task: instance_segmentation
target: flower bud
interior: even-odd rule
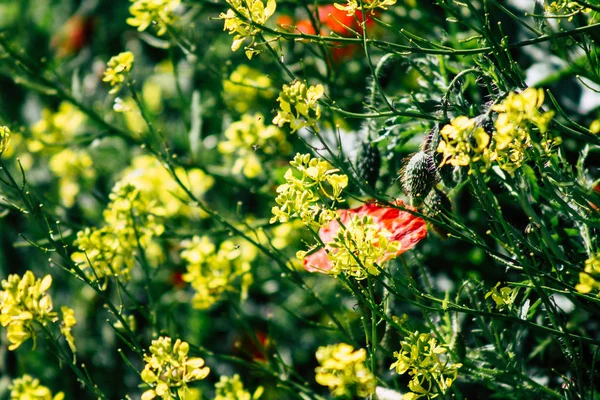
[[[402,171],[401,183],[404,191],[410,198],[413,206],[420,206],[425,198],[437,182],[438,178],[434,163],[432,157],[424,152],[421,151],[414,154],[410,159],[408,163]]]
[[[362,147],[357,160],[357,170],[360,178],[368,184],[374,190],[379,176],[381,164],[381,154],[377,146],[373,143],[363,142]]]

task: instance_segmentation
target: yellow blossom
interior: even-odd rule
[[[74,150],[67,148],[52,156],[49,161],[49,168],[59,179],[59,195],[63,204],[67,207],[73,207],[75,200],[81,189],[81,184],[88,185],[92,184],[96,177],[96,173],[93,167],[93,162],[88,152],[84,150]]]
[[[365,11],[373,12],[377,8],[386,10],[388,6],[392,6],[396,4],[396,0],[367,0],[360,2],[357,0],[348,0],[348,3],[345,5],[341,5],[335,2],[334,5],[337,9],[347,12],[347,16],[355,16],[356,11],[360,11],[364,8]]]
[[[10,400],[64,400],[64,393],[60,392],[53,396],[50,389],[40,384],[39,380],[33,378],[29,375],[26,374],[21,377],[14,379],[9,387],[10,391]]]
[[[280,104],[280,109],[272,122],[280,127],[287,123],[291,126],[292,133],[304,127],[309,127],[318,133],[319,129],[317,125],[321,115],[321,109],[317,102],[324,95],[324,89],[323,85],[319,84],[315,86],[307,86],[307,83],[297,80],[290,85],[284,84],[281,92],[277,100]]]
[[[455,166],[468,166],[481,160],[485,169],[489,166],[490,158],[488,147],[490,141],[490,137],[482,127],[477,127],[474,119],[470,119],[464,116],[460,116],[452,120],[450,124],[444,126],[440,132],[441,139],[436,152],[442,153],[442,161],[440,166],[447,164]]]
[[[131,52],[127,51],[112,57],[107,64],[107,67],[104,73],[103,81],[109,83],[112,87],[109,93],[112,94],[116,93],[124,82],[132,67],[134,62],[134,57]]]
[[[68,344],[72,352],[75,353],[76,349],[74,338],[71,331],[72,327],[76,325],[77,322],[75,317],[74,310],[66,306],[61,306],[62,318],[62,322],[60,330]]]
[[[69,144],[75,136],[84,132],[87,118],[83,113],[69,102],[62,102],[55,113],[47,109],[42,110],[42,119],[32,126],[31,131],[32,137],[27,144],[29,151],[35,153],[43,150],[47,152],[54,153],[61,148],[55,145],[61,145],[65,146]]]
[[[187,271],[183,276],[183,280],[190,283],[195,292],[192,301],[192,307],[199,309],[206,309],[222,299],[226,292],[239,290],[242,298],[246,297],[248,288],[252,284],[251,263],[256,258],[256,252],[254,248],[243,243],[238,244],[229,240],[222,242],[218,249],[207,236],[200,237],[195,236],[190,240],[182,241],[183,250],[180,257],[187,263]]]
[[[149,348],[150,354],[144,354],[145,367],[141,373],[142,380],[151,387],[142,394],[141,400],[150,400],[158,397],[167,400],[172,400],[182,398],[181,394],[189,389],[187,384],[194,381],[205,379],[211,370],[204,365],[204,359],[197,357],[188,358],[189,348],[189,344],[178,339],[173,343],[171,337],[160,337],[154,340]]]
[[[8,127],[4,126],[0,126],[0,155],[6,151],[10,143],[11,137],[10,129]]]
[[[238,374],[236,374],[231,377],[221,376],[219,381],[215,385],[216,396],[213,400],[256,400],[263,394],[263,387],[258,388],[252,396],[247,390],[245,390]]]
[[[134,185],[146,199],[153,199],[163,210],[165,217],[174,217],[178,216],[191,217],[206,217],[206,214],[186,203],[188,196],[158,159],[149,155],[140,155],[133,158],[131,166],[124,171],[120,181]],[[190,190],[196,198],[202,198],[207,191],[214,185],[214,179],[197,168],[185,169],[178,167],[174,169],[177,176]]]
[[[430,399],[438,396],[438,388],[444,395],[458,376],[458,369],[462,367],[460,363],[453,364],[448,356],[446,347],[438,344],[436,339],[429,334],[414,332],[405,337],[401,344],[401,350],[393,354],[397,360],[389,367],[401,375],[407,372],[412,378],[408,385],[411,392],[404,395],[403,399],[411,400],[423,397]]]
[[[365,364],[366,356],[366,349],[354,350],[353,346],[343,343],[337,344],[318,348],[316,355],[319,365],[315,370],[316,374],[315,378],[318,384],[329,387],[333,396],[351,396],[366,397],[374,394],[376,383],[374,375],[368,369]]]
[[[589,293],[593,291],[598,291],[598,295],[600,298],[600,252],[588,258],[585,262],[584,271],[579,273],[579,283],[575,287],[576,290],[581,293]]]
[[[284,223],[295,217],[300,217],[305,224],[316,229],[330,222],[335,216],[335,212],[332,208],[335,203],[344,201],[340,198],[342,190],[348,185],[348,176],[336,173],[340,171],[334,168],[326,161],[311,157],[309,153],[302,155],[298,153],[290,163],[295,170],[301,173],[301,177],[295,176],[292,169],[288,169],[284,176],[286,180],[285,184],[280,185],[277,189],[278,196],[275,200],[278,205],[272,208],[273,217],[271,218],[270,223],[278,221]],[[331,200],[331,206],[325,205],[326,200]]]
[[[118,276],[126,282],[129,278],[130,272],[134,265],[134,261],[139,247],[145,248],[149,246],[153,238],[161,235],[165,229],[161,221],[165,211],[158,205],[156,201],[141,194],[140,190],[129,184],[121,182],[115,186],[110,196],[110,203],[103,213],[105,225],[100,228],[87,228],[77,233],[77,238],[73,244],[81,250],[72,254],[72,258],[87,274],[90,279],[100,279],[107,276]]]
[[[269,156],[282,155],[288,154],[291,148],[283,132],[273,125],[265,126],[263,116],[260,114],[251,115],[245,114],[242,119],[231,124],[224,133],[227,140],[219,143],[218,149],[222,154],[229,155],[235,154],[235,162],[232,171],[235,174],[243,173],[247,178],[254,178],[260,175],[263,171],[262,163],[269,161]]]
[[[224,20],[224,30],[230,31],[229,34],[234,35],[233,42],[231,47],[232,51],[238,50],[246,39],[250,39],[250,43],[244,47],[247,58],[251,59],[253,55],[260,52],[254,46],[256,40],[255,38],[261,31],[260,25],[266,24],[267,20],[274,14],[276,7],[276,0],[267,0],[266,6],[262,0],[226,0],[231,8],[225,13],[220,13],[219,18]]]
[[[272,99],[276,94],[272,86],[272,81],[269,77],[258,70],[252,68],[245,64],[241,64],[230,74],[229,79],[224,80],[223,85],[223,99],[227,105],[238,113],[243,114],[254,108],[263,101]]]
[[[502,310],[511,308],[518,294],[518,288],[511,288],[507,286],[499,288],[501,286],[499,281],[490,291],[486,293],[485,298],[487,298],[491,296],[498,309]]]
[[[2,291],[0,291],[0,323],[3,327],[7,327],[7,337],[10,343],[9,350],[14,350],[29,338],[33,338],[35,345],[36,333],[35,322],[44,325],[58,320],[57,314],[53,310],[53,304],[50,295],[46,293],[52,284],[52,278],[49,274],[42,278],[36,279],[32,271],[28,271],[21,277],[16,274],[9,275],[7,279],[2,281]]]
[[[168,27],[174,23],[177,19],[174,11],[180,4],[180,0],[131,0],[132,4],[129,9],[132,16],[125,21],[130,25],[136,27],[140,32],[145,30],[151,25],[157,26],[157,35],[161,36],[167,31]]]

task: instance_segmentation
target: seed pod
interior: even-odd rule
[[[434,188],[425,199],[423,205],[423,212],[427,217],[436,218],[445,211],[447,212],[451,210],[451,202],[445,193],[438,189]],[[430,228],[438,235],[443,238],[447,238],[448,232],[442,227],[434,223],[430,223]]]
[[[402,187],[405,192],[410,198],[413,206],[420,206],[425,198],[438,181],[438,175],[431,155],[421,151],[414,154],[410,159],[407,164],[401,172],[402,176],[401,179]]]
[[[357,171],[361,179],[367,183],[374,190],[378,179],[381,165],[381,155],[379,150],[374,143],[367,142],[363,142],[361,150],[358,156],[357,165]]]

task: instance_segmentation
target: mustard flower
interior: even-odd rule
[[[518,288],[511,288],[507,286],[503,287],[500,287],[500,282],[498,282],[490,291],[486,293],[485,298],[491,297],[495,304],[498,309],[502,310],[511,308],[518,294]]]
[[[231,73],[228,79],[223,81],[223,98],[227,106],[231,108],[239,114],[243,114],[254,108],[263,101],[272,99],[276,94],[272,86],[272,80],[260,71],[245,64],[240,64]]]
[[[123,184],[127,183],[136,187],[144,198],[153,200],[162,210],[165,217],[206,217],[206,214],[186,203],[185,200],[188,196],[161,162],[155,157],[148,155],[140,155],[133,158],[131,166],[124,171],[119,182]],[[199,168],[184,169],[178,166],[174,172],[180,180],[189,188],[196,198],[202,198],[206,192],[214,186],[214,179]]]
[[[10,391],[10,400],[64,400],[64,393],[60,392],[53,396],[50,389],[40,384],[39,380],[34,378],[26,374],[21,377],[14,379],[9,387]]]
[[[221,376],[219,382],[215,383],[216,395],[215,400],[254,400],[259,399],[263,392],[263,388],[259,387],[252,395],[245,389],[238,374],[236,374],[231,377]]]
[[[15,350],[24,342],[32,337],[35,345],[36,335],[35,323],[46,325],[58,320],[57,314],[53,310],[53,304],[50,295],[46,293],[52,284],[52,278],[49,274],[42,278],[36,279],[32,271],[28,271],[21,277],[16,274],[9,275],[7,279],[1,281],[2,289],[0,293],[0,323],[3,327],[7,327],[7,337],[10,343],[9,350]]]
[[[593,291],[599,291],[598,296],[600,296],[600,253],[596,253],[598,254],[593,255],[585,261],[584,272],[579,272],[579,283],[575,287],[576,290],[581,293],[589,293]]]
[[[270,223],[278,221],[283,223],[298,216],[306,225],[317,229],[326,224],[336,216],[331,207],[337,202],[342,202],[341,192],[348,184],[348,177],[343,174],[338,174],[339,170],[334,168],[326,161],[311,157],[309,153],[302,155],[298,153],[289,164],[297,171],[301,173],[300,177],[295,176],[292,169],[288,169],[284,176],[286,183],[281,185],[277,188],[278,195],[275,200],[278,205],[272,208],[273,217],[271,218]],[[331,206],[324,204],[327,200],[331,201]]]
[[[316,353],[316,357],[320,365],[315,369],[316,375],[315,379],[318,384],[329,387],[331,393],[335,396],[351,396],[366,397],[375,393],[376,382],[373,373],[365,366],[366,354],[366,349],[355,350],[350,344],[340,343],[334,345],[319,347]]]
[[[61,333],[65,338],[72,352],[75,353],[76,349],[74,338],[71,331],[73,326],[75,326],[77,322],[75,317],[74,310],[66,306],[61,307],[62,318],[62,322],[60,330]]]
[[[547,0],[545,2],[545,9],[548,13],[555,14],[570,14],[569,21],[571,21],[574,14],[581,12],[591,12],[591,9],[582,5],[575,1],[569,0],[555,0],[551,1]]]
[[[229,31],[229,35],[234,35],[233,42],[231,47],[232,51],[238,50],[246,39],[250,40],[249,44],[245,46],[245,53],[249,60],[256,54],[261,52],[254,47],[256,37],[261,31],[260,25],[265,25],[267,21],[274,13],[276,9],[276,0],[267,0],[266,6],[262,0],[226,0],[231,8],[225,13],[220,13],[219,18],[224,20],[224,30]]]
[[[49,159],[49,168],[59,179],[59,196],[63,204],[67,207],[72,207],[81,189],[82,184],[88,186],[94,183],[97,174],[93,168],[93,162],[88,152],[84,150],[74,150],[67,148],[54,155]]]
[[[157,26],[157,35],[161,36],[167,31],[168,27],[174,23],[177,19],[174,11],[180,4],[180,0],[131,0],[132,4],[129,9],[132,16],[126,20],[127,24],[136,27],[140,32],[145,30],[151,25]]]
[[[423,397],[429,399],[437,397],[437,387],[444,395],[458,376],[458,369],[463,365],[458,363],[453,364],[447,354],[447,348],[443,345],[439,345],[436,339],[429,334],[414,332],[405,337],[401,344],[401,350],[393,354],[397,360],[389,367],[401,375],[407,372],[412,378],[408,386],[411,392],[404,395],[403,400],[411,400]]]
[[[205,379],[211,370],[204,365],[204,359],[197,357],[188,358],[189,348],[189,343],[177,339],[174,343],[170,337],[160,337],[154,340],[149,348],[149,354],[144,355],[145,366],[141,374],[142,380],[151,387],[141,395],[141,400],[150,400],[156,397],[167,400],[173,400],[181,397],[181,393],[188,389],[187,384],[194,381]]]
[[[103,214],[105,226],[98,228],[87,228],[77,233],[77,238],[73,244],[81,250],[72,254],[72,258],[87,274],[90,279],[99,279],[109,276],[118,276],[126,282],[129,278],[139,246],[143,248],[149,247],[153,238],[161,235],[165,229],[161,221],[165,211],[154,200],[142,195],[140,190],[129,184],[118,182],[109,197],[111,201]]]
[[[187,240],[182,242],[181,258],[187,263],[187,271],[183,276],[183,280],[190,283],[194,291],[194,296],[192,300],[192,306],[197,309],[206,309],[222,299],[226,292],[239,290],[242,298],[246,297],[248,288],[253,283],[253,277],[251,273],[251,263],[256,257],[256,251],[251,247],[243,243],[238,244],[229,240],[222,242],[218,249],[208,237],[202,237],[194,236],[191,241]]]
[[[281,92],[277,100],[280,104],[280,109],[272,122],[280,127],[288,123],[292,129],[292,133],[304,127],[310,127],[318,133],[319,129],[317,125],[321,115],[321,108],[317,102],[324,95],[324,87],[320,84],[308,87],[306,82],[297,80],[290,85],[284,84]]]
[[[0,126],[0,155],[6,151],[10,143],[11,137],[11,132],[9,128],[5,126]]]
[[[482,127],[477,127],[474,119],[470,119],[464,116],[461,116],[452,120],[450,124],[443,127],[440,132],[441,139],[436,152],[442,153],[442,161],[440,166],[447,164],[455,166],[469,166],[482,160],[484,169],[488,167],[490,162],[490,156],[488,148],[490,141],[490,137]]]
[[[341,5],[335,2],[334,5],[337,9],[347,12],[347,16],[354,16],[357,11],[361,11],[362,7],[366,11],[374,12],[377,8],[386,10],[387,8],[396,4],[396,0],[367,0],[360,2],[357,0],[348,0],[348,3],[345,5]]]
[[[521,166],[527,157],[526,151],[532,146],[531,131],[534,126],[540,133],[540,143],[545,153],[549,153],[554,146],[560,144],[560,138],[552,138],[548,131],[548,127],[554,115],[554,111],[544,112],[539,112],[544,100],[544,90],[530,88],[521,93],[511,93],[499,104],[492,107],[498,114],[495,124],[495,131],[491,148],[494,154],[494,158],[500,167],[511,174]]]
[[[108,93],[113,94],[117,92],[125,81],[134,63],[134,57],[131,52],[127,51],[112,57],[107,64],[107,67],[104,73],[103,81],[109,83],[112,88]]]
[[[262,163],[267,161],[270,156],[288,154],[291,148],[283,132],[273,125],[265,126],[263,116],[260,114],[251,115],[245,114],[242,119],[231,124],[224,133],[227,140],[219,143],[218,148],[219,152],[226,155],[235,155],[236,160],[231,171],[235,174],[243,173],[243,175],[249,178],[254,178],[260,175],[263,171]]]
[[[70,103],[65,101],[60,104],[56,112],[46,109],[42,110],[42,118],[31,127],[32,138],[28,140],[27,145],[29,151],[35,153],[42,151],[54,153],[61,149],[58,145],[68,143],[77,135],[85,132],[85,125],[87,118],[82,112]]]

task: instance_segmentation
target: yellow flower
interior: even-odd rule
[[[263,101],[272,99],[276,94],[272,86],[272,80],[265,74],[242,63],[231,73],[228,79],[223,81],[223,98],[228,107],[233,108],[238,114],[243,114],[254,108]]]
[[[11,137],[10,130],[8,127],[4,126],[0,126],[0,155],[6,151],[10,143]]]
[[[366,356],[366,349],[354,350],[353,346],[343,343],[336,344],[324,347],[319,347],[316,353],[316,357],[320,365],[315,369],[316,375],[315,379],[318,384],[329,387],[333,396],[353,396],[366,397],[374,394],[376,383],[374,375],[368,369],[365,364]]]
[[[173,11],[180,5],[180,0],[131,0],[132,4],[129,9],[132,16],[126,20],[127,24],[136,27],[140,32],[146,30],[150,25],[154,25],[158,28],[157,35],[162,36],[167,30],[169,25],[172,25],[177,19]]]
[[[146,199],[152,199],[163,209],[165,217],[207,217],[197,209],[184,202],[188,196],[158,159],[149,155],[141,155],[133,158],[131,166],[124,171],[120,181],[134,185]],[[195,197],[200,198],[214,185],[214,179],[196,167],[188,170],[178,167],[174,170],[178,178],[188,187]]]
[[[507,286],[499,288],[501,282],[498,282],[490,291],[486,293],[485,298],[487,298],[491,296],[497,307],[501,310],[506,308],[510,309],[512,306],[518,294],[518,288],[511,288]]]
[[[596,278],[600,279],[600,253],[597,253],[585,261],[584,272],[580,272],[579,275],[580,281],[575,287],[576,290],[581,293],[589,293],[593,290],[599,291],[598,296],[600,296],[600,282],[596,280]]]
[[[53,112],[47,109],[42,110],[42,119],[35,124],[31,128],[32,137],[27,144],[29,151],[34,153],[43,150],[49,153],[54,153],[61,148],[57,146],[48,146],[61,144],[64,146],[68,145],[75,136],[81,133],[85,132],[85,125],[87,118],[82,112],[70,103],[66,102],[62,102],[59,106],[57,111]]]
[[[275,200],[278,205],[272,208],[273,217],[271,218],[270,223],[278,221],[284,223],[295,217],[300,217],[305,224],[313,228],[317,229],[331,221],[335,216],[335,212],[332,208],[335,203],[344,201],[340,198],[342,190],[348,185],[348,176],[336,173],[340,171],[334,168],[326,161],[311,157],[309,153],[302,155],[298,153],[290,163],[295,170],[301,173],[301,177],[295,176],[292,169],[288,169],[284,176],[286,180],[285,184],[280,185],[277,189],[278,196]],[[323,203],[328,199],[332,202],[330,207]]]
[[[67,207],[72,207],[81,189],[82,184],[88,185],[92,184],[96,177],[96,173],[93,167],[93,162],[88,152],[84,150],[74,150],[67,148],[52,156],[49,161],[49,168],[59,179],[59,194],[63,204]]]
[[[226,130],[224,134],[228,140],[220,142],[218,148],[219,152],[226,155],[235,155],[236,162],[233,166],[232,172],[235,174],[243,173],[247,178],[254,178],[260,175],[263,171],[262,163],[270,158],[266,156],[284,155],[290,152],[291,147],[287,141],[283,132],[273,125],[265,126],[262,114],[249,115],[247,114],[242,117],[242,120],[232,123]]]
[[[412,393],[405,394],[404,399],[417,399],[421,397],[432,398],[437,397],[437,388],[444,394],[456,379],[458,375],[458,369],[462,367],[460,363],[452,364],[448,356],[446,347],[442,345],[438,345],[437,340],[429,334],[421,334],[418,332],[410,333],[400,344],[402,349],[398,352],[394,352],[394,356],[397,360],[390,367],[390,369],[395,369],[398,374],[402,375],[408,371],[412,378],[408,386]]]
[[[276,4],[275,0],[267,0],[266,6],[261,0],[225,0],[232,8],[228,9],[226,13],[221,13],[218,17],[224,21],[224,30],[229,31],[229,34],[234,35],[233,42],[231,47],[232,51],[238,50],[246,39],[250,39],[250,43],[245,46],[245,54],[250,60],[254,54],[258,54],[260,51],[254,48],[255,36],[261,32],[260,25],[264,25],[267,21],[274,13],[276,8]]]
[[[33,338],[35,344],[36,335],[35,322],[44,325],[58,320],[57,314],[53,310],[52,298],[46,293],[52,284],[52,277],[48,275],[41,279],[36,279],[32,271],[28,271],[21,277],[16,274],[9,275],[7,279],[2,281],[2,291],[0,291],[0,324],[7,328],[7,337],[10,343],[9,350],[13,351],[29,338]]]
[[[109,93],[112,94],[118,91],[128,75],[134,63],[134,57],[131,52],[127,51],[112,57],[107,64],[107,67],[104,73],[103,81],[109,83],[113,87]]]
[[[308,87],[306,83],[297,80],[290,85],[283,85],[282,91],[277,99],[280,104],[280,109],[272,122],[280,127],[288,123],[292,129],[292,133],[304,127],[310,127],[317,132],[319,131],[317,123],[321,115],[321,109],[317,102],[324,95],[324,87],[320,84]]]
[[[200,237],[195,236],[190,240],[182,241],[183,250],[180,257],[187,262],[187,271],[183,276],[183,280],[190,283],[195,292],[192,301],[192,306],[197,309],[206,309],[222,299],[227,291],[235,291],[238,286],[242,298],[246,297],[248,288],[253,283],[253,277],[251,273],[251,263],[256,257],[256,250],[244,243],[239,244],[229,240],[222,242],[218,249],[207,236]]]
[[[216,395],[215,400],[256,400],[263,394],[263,387],[258,388],[252,396],[248,391],[245,390],[238,374],[236,374],[231,377],[221,376],[219,382],[215,383]]]
[[[198,357],[188,358],[189,344],[178,339],[173,343],[171,337],[160,337],[154,340],[149,348],[150,354],[144,354],[145,365],[141,375],[143,381],[148,384],[151,388],[143,393],[142,400],[150,400],[157,397],[168,400],[181,398],[180,394],[188,389],[187,384],[191,382],[204,379],[209,374],[210,369],[204,365],[204,360]]]
[[[72,327],[76,325],[77,322],[75,317],[74,310],[66,306],[61,306],[62,317],[62,322],[60,330],[68,344],[72,352],[75,353],[76,351],[76,347],[75,343],[74,338],[71,331]]]
[[[29,375],[26,374],[19,378],[14,379],[9,387],[10,391],[10,400],[64,400],[64,393],[60,392],[53,396],[50,389],[40,384],[39,380],[33,378]]]
[[[111,201],[103,214],[105,226],[98,228],[87,228],[77,233],[77,238],[73,244],[81,250],[72,254],[72,258],[87,274],[90,279],[99,279],[109,276],[118,276],[126,282],[129,278],[130,272],[134,265],[134,261],[139,247],[145,248],[150,246],[152,238],[162,235],[164,228],[161,221],[165,211],[154,201],[141,194],[140,190],[129,184],[121,182],[115,186],[110,196]]]
[[[436,152],[442,153],[442,161],[440,166],[447,164],[455,166],[469,166],[481,160],[485,169],[489,166],[490,158],[488,147],[490,140],[489,136],[482,127],[477,127],[474,119],[470,119],[464,116],[460,116],[452,120],[450,124],[443,127],[440,132],[441,138]]]
[[[341,5],[334,2],[334,6],[338,9],[347,12],[347,16],[354,16],[357,10],[360,11],[362,7],[366,11],[372,12],[377,8],[386,10],[388,6],[392,6],[396,4],[396,0],[365,0],[362,4],[357,0],[348,0],[348,3],[345,5]]]

